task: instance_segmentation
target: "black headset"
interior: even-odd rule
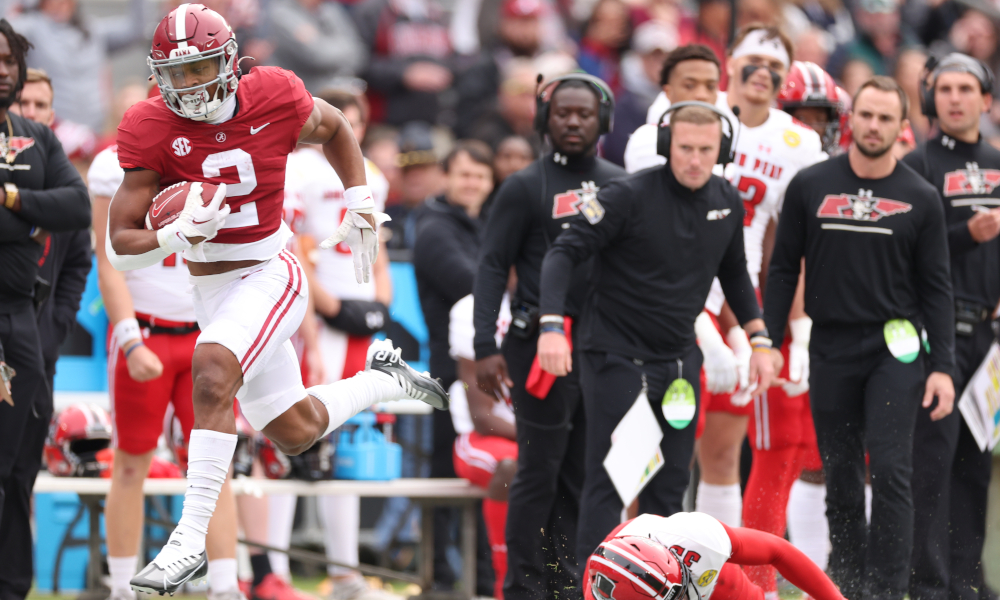
[[[932,119],[938,117],[934,99],[936,80],[934,73],[938,67],[946,67],[954,65],[964,65],[968,68],[964,72],[971,74],[979,81],[982,94],[992,94],[995,81],[993,72],[986,64],[979,60],[964,54],[953,52],[940,59],[934,56],[930,56],[924,66],[924,74],[920,81],[920,101],[922,114]],[[978,75],[972,68],[975,64],[982,70],[983,76]],[[927,81],[933,78],[929,86]]]
[[[546,91],[561,82],[570,81],[578,81],[583,82],[593,87],[597,93],[599,100],[599,135],[607,134],[612,130],[615,105],[614,94],[603,80],[585,73],[572,73],[551,79],[542,86],[543,76],[539,73],[537,82],[539,87],[536,88],[536,112],[534,122],[534,128],[543,139],[548,130],[551,102],[555,89],[545,98]]]
[[[725,165],[732,162],[734,146],[733,141],[733,124],[725,113],[711,104],[699,101],[684,101],[671,105],[663,114],[658,121],[657,142],[657,154],[669,158],[671,139],[671,131],[669,123],[664,122],[669,114],[684,107],[697,106],[711,111],[718,115],[721,121],[728,125],[728,132],[723,125],[719,155],[716,164]]]

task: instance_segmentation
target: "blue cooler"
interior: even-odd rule
[[[370,412],[362,412],[348,420],[340,433],[336,451],[336,461],[335,478],[353,480],[390,480],[400,478],[402,450],[400,445],[387,441],[383,433],[375,428],[376,416]]]

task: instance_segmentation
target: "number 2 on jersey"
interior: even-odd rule
[[[203,174],[206,178],[218,178],[222,176],[222,169],[236,167],[239,183],[227,185],[226,198],[235,198],[248,195],[257,187],[257,180],[251,155],[240,148],[208,155],[202,164]],[[259,224],[258,215],[255,200],[243,204],[236,208],[226,219],[223,229],[229,229],[255,226]]]
[[[749,227],[752,223],[755,214],[756,208],[763,200],[765,196],[767,188],[766,183],[758,179],[745,176],[741,176],[736,186],[744,203],[744,227]]]

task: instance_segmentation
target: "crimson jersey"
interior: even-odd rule
[[[278,67],[256,67],[239,80],[236,115],[226,122],[216,125],[180,117],[167,108],[159,97],[149,99],[130,107],[118,129],[118,154],[121,167],[148,169],[159,173],[161,189],[182,181],[227,183],[227,202],[232,212],[215,238],[185,252],[186,260],[201,262],[232,260],[268,260],[284,248],[289,232],[281,221],[287,156],[295,149],[301,129],[313,110],[313,99],[297,76]]]

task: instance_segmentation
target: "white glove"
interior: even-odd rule
[[[733,406],[740,407],[746,406],[752,399],[752,393],[754,389],[749,388],[749,366],[752,353],[752,348],[745,332],[741,327],[735,326],[727,332],[726,339],[728,344],[733,350],[737,364],[739,379],[739,390],[730,397],[730,401]]]
[[[157,231],[157,239],[160,246],[169,253],[187,250],[193,247],[189,238],[206,238],[202,241],[212,240],[218,234],[231,210],[228,205],[223,205],[226,195],[226,184],[221,184],[207,207],[202,205],[202,183],[196,182],[191,185],[184,208],[175,221]]]
[[[812,320],[808,317],[802,317],[788,322],[792,333],[792,341],[790,345],[788,367],[789,365],[789,382],[783,385],[783,389],[789,397],[801,395],[809,390],[809,376],[810,372],[809,353],[809,344],[811,336],[811,330]]]
[[[341,224],[333,235],[322,242],[319,246],[324,249],[329,249],[341,242],[346,242],[352,252],[357,282],[364,283],[369,282],[371,265],[376,261],[378,255],[379,243],[376,231],[368,221],[352,210],[347,210]],[[372,212],[376,227],[392,219],[388,215],[378,212]]]
[[[738,376],[736,358],[732,351],[725,343],[721,335],[715,327],[708,313],[703,311],[697,318],[695,322],[695,331],[698,343],[704,356],[703,367],[705,371],[707,389],[713,393],[730,393],[735,390],[738,380]]]

